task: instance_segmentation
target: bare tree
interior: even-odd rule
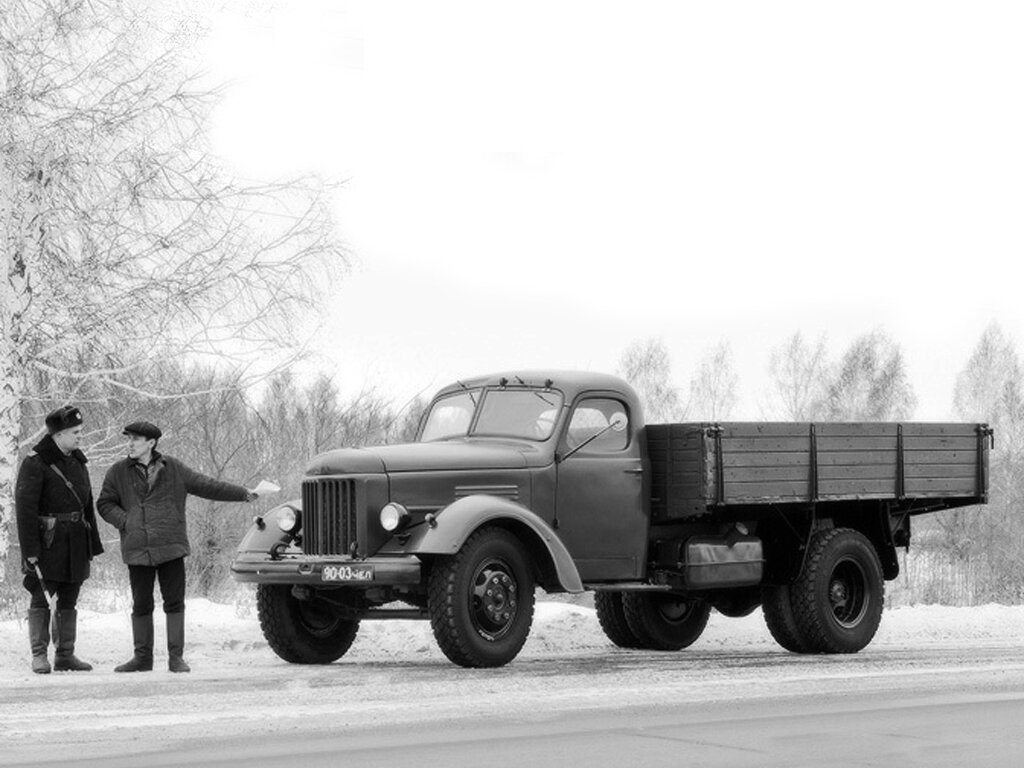
[[[770,396],[772,402],[771,409],[783,419],[798,421],[812,421],[820,418],[824,407],[825,393],[829,367],[824,335],[812,344],[806,341],[800,332],[796,332],[780,347],[772,351],[769,362],[769,374],[772,385]]]
[[[966,365],[957,378],[954,393],[954,410],[958,418],[969,421],[986,422],[995,429],[995,443],[990,462],[990,504],[985,507],[949,510],[934,516],[933,524],[942,532],[941,540],[947,543],[944,548],[960,566],[974,562],[983,583],[976,586],[985,599],[1019,601],[1024,595],[1024,529],[1019,513],[1024,497],[1024,375],[1015,346],[998,325],[992,325],[984,331]]]
[[[697,371],[690,384],[691,397],[689,409],[694,417],[712,421],[717,421],[729,419],[738,401],[738,378],[733,365],[731,348],[728,343],[723,341],[705,354],[700,363]]]
[[[646,420],[651,423],[678,421],[685,417],[685,407],[681,404],[679,394],[671,383],[671,366],[668,353],[662,341],[658,339],[650,338],[644,341],[634,341],[627,348],[620,359],[617,373],[636,390],[644,407]]]
[[[398,410],[394,424],[387,437],[387,443],[406,443],[414,440],[423,416],[429,403],[421,395],[417,395]]]
[[[49,405],[76,398],[92,382],[129,388],[133,372],[165,356],[211,354],[241,365],[266,360],[270,351],[300,348],[296,322],[344,266],[345,256],[335,237],[322,186],[313,180],[242,186],[226,177],[205,147],[206,116],[215,97],[185,71],[182,55],[199,31],[184,24],[168,27],[167,15],[149,16],[150,4],[129,4],[113,0],[3,0],[0,10],[0,560],[8,550],[14,471],[19,451],[30,439],[18,431],[27,412],[38,418]],[[28,383],[41,371],[50,375],[36,379],[54,386],[48,391],[33,390]],[[148,394],[175,396],[160,390]]]
[[[993,324],[984,331],[965,367],[957,377],[954,392],[954,411],[960,419],[989,423],[999,435],[999,456],[1018,462],[1024,453],[1024,414],[1021,410],[1021,398],[1024,391],[1024,373],[1014,345],[998,325]]]
[[[908,378],[901,349],[882,332],[878,331],[857,338],[843,356],[828,384],[823,416],[832,420],[900,420],[910,418],[916,405],[916,398]]]

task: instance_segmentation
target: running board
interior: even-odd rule
[[[645,582],[617,582],[608,584],[596,583],[588,583],[584,585],[584,590],[609,592],[644,591],[654,591],[661,592],[678,591],[678,589],[666,584],[652,584]]]

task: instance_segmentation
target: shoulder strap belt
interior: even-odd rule
[[[72,484],[63,473],[56,465],[50,464],[49,467],[59,476],[84,512],[84,505]]]

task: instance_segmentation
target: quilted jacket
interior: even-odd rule
[[[118,461],[108,470],[96,504],[100,515],[120,532],[122,558],[126,564],[154,566],[190,554],[186,520],[186,496],[190,494],[215,501],[246,501],[249,493],[243,487],[211,478],[196,471],[174,458],[154,452],[152,461],[157,463],[154,476],[149,482],[142,472],[133,466],[134,461],[128,458]]]

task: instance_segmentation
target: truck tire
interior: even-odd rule
[[[638,649],[643,647],[642,643],[630,628],[626,619],[623,603],[623,592],[596,591],[595,596],[595,607],[599,623],[604,633],[612,643],[621,648]]]
[[[781,647],[793,653],[806,653],[808,649],[807,642],[803,639],[792,608],[790,589],[788,585],[765,585],[762,589],[762,605],[765,622],[772,636]]]
[[[290,585],[258,584],[257,589],[257,611],[263,635],[274,652],[285,661],[300,664],[328,664],[343,656],[351,646],[359,629],[359,621],[340,617],[327,606],[318,606],[316,601],[300,600],[294,596]]]
[[[474,668],[503,666],[515,658],[527,639],[533,619],[535,582],[532,568],[522,544],[512,533],[497,527],[484,527],[472,534],[455,555],[436,559],[431,566],[428,581],[428,607],[433,634],[444,655],[456,665]]]
[[[625,617],[630,630],[638,639],[644,649],[674,651],[687,647],[697,640],[704,630],[710,616],[711,606],[703,601],[683,598],[678,595],[661,592],[625,592],[622,599]]]
[[[790,599],[796,624],[809,653],[854,653],[865,647],[873,638],[880,623],[884,602],[884,579],[878,555],[870,541],[860,532],[845,527],[817,532],[811,539],[804,568],[796,582],[790,586]]]

